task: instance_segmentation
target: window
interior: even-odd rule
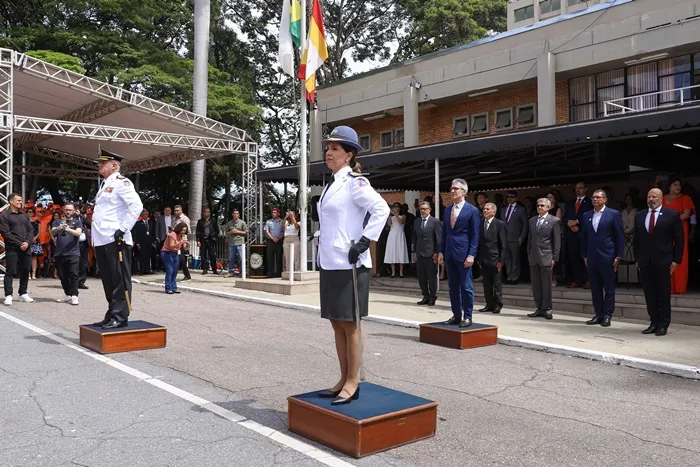
[[[630,67],[627,70],[627,96],[637,96],[642,94],[651,93],[658,91],[658,62],[653,62]],[[627,107],[637,110],[642,110],[656,107],[658,102],[658,94],[641,98],[633,99],[628,99]]]
[[[382,132],[380,135],[380,149],[385,149],[394,147],[393,146],[393,133],[392,131],[388,131],[386,132]]]
[[[605,102],[613,100],[621,99],[625,97],[625,69],[619,69],[611,71],[600,73],[596,76],[597,98],[597,116],[602,118],[605,114]],[[622,108],[608,105],[608,114],[612,114],[622,112]],[[627,106],[626,101],[620,101],[615,104]]]
[[[570,99],[570,121],[582,121],[596,118],[596,95],[595,76],[592,75],[570,80],[570,87],[569,91]]]
[[[659,96],[659,105],[681,103],[681,94],[683,102],[691,100],[691,89],[679,90],[682,88],[692,86],[691,63],[691,57],[688,55],[660,61],[658,70],[659,78],[659,91],[667,91]]]
[[[396,147],[403,147],[404,145],[404,130],[402,129],[396,129],[395,132],[395,136],[394,140]]]
[[[694,55],[694,85],[700,85],[700,53]],[[693,88],[693,100],[700,100],[700,88]]]
[[[488,113],[481,114],[476,114],[471,116],[471,134],[474,135],[474,134],[487,133],[489,132],[488,117]]]
[[[561,0],[540,0],[540,8],[541,14],[544,14],[560,10],[561,8]]]
[[[507,109],[503,109],[495,111],[495,131],[501,131],[511,129],[513,128],[513,111],[512,107]]]
[[[361,152],[367,152],[371,150],[371,136],[369,135],[361,135],[359,138],[359,143],[362,148],[363,148]]]
[[[534,4],[526,7],[521,8],[514,11],[514,20],[516,23],[519,22],[524,21],[528,19],[534,18]]]
[[[453,137],[469,136],[469,117],[459,117],[454,119],[453,120]]]
[[[517,107],[517,127],[520,128],[534,126],[537,124],[536,117],[536,104],[529,104]]]

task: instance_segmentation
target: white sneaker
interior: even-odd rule
[[[58,303],[66,303],[71,301],[72,297],[67,295],[65,295],[65,296],[57,300]]]
[[[12,305],[12,296],[10,295],[11,296],[6,296],[3,304],[8,306]]]
[[[34,302],[34,298],[33,300],[29,295],[25,293],[19,297],[21,301],[28,303]]]
[[[79,301],[78,296],[73,296],[71,297],[70,298],[70,304],[73,305],[79,305]]]

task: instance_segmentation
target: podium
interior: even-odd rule
[[[437,403],[429,400],[363,381],[360,385],[360,398],[348,404],[331,406],[332,399],[319,398],[318,391],[288,397],[288,429],[293,432],[355,458],[363,457],[434,436],[436,431],[437,419]]]
[[[473,323],[469,328],[461,328],[457,325],[448,325],[441,322],[420,324],[420,342],[442,346],[457,349],[467,349],[492,345],[497,344],[498,336],[498,326],[479,323]]]
[[[80,345],[101,354],[153,349],[166,347],[167,329],[159,325],[143,321],[130,321],[127,327],[106,330],[94,325],[80,325]]]

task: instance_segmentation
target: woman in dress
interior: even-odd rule
[[[671,294],[685,294],[687,288],[689,265],[689,250],[688,246],[690,225],[689,220],[695,209],[694,203],[690,197],[681,193],[682,189],[681,179],[676,176],[671,176],[669,180],[668,188],[662,203],[663,207],[669,208],[679,213],[683,225],[684,235],[684,245],[682,261],[676,268],[671,278]]]
[[[399,264],[400,278],[404,278],[404,264],[408,264],[408,253],[406,240],[404,230],[404,224],[406,221],[406,216],[401,214],[401,208],[400,204],[396,203],[392,206],[391,215],[387,220],[387,224],[390,228],[389,235],[387,241],[384,263],[391,264],[392,274],[393,279],[396,273],[396,264]]]
[[[33,229],[33,233],[32,242],[30,246],[31,262],[30,279],[36,279],[36,273],[39,262],[39,257],[43,255],[43,248],[39,240],[39,221],[35,217],[35,210],[32,208],[28,208],[26,212],[31,222]]]
[[[189,247],[189,242],[183,236],[189,233],[186,222],[180,222],[167,234],[160,253],[161,260],[165,270],[165,293],[170,294],[179,294],[180,292],[177,288],[176,280],[179,262],[179,252],[183,247],[186,251]]]
[[[340,368],[340,379],[335,385],[319,393],[319,397],[334,398],[332,404],[347,404],[360,397],[359,376],[362,346],[357,321],[368,314],[369,289],[371,258],[368,250],[371,241],[375,241],[379,238],[389,213],[388,205],[360,173],[360,167],[356,160],[357,153],[362,149],[358,141],[357,133],[350,127],[339,125],[323,143],[327,146],[324,160],[333,175],[322,193],[318,206],[320,230],[319,236],[318,263],[320,267],[320,295],[321,317],[330,320],[334,332],[336,349]],[[360,316],[356,316],[352,264],[356,264],[357,287]],[[368,213],[370,218],[364,222]]]
[[[291,210],[287,212],[283,221],[284,235],[283,245],[284,257],[284,271],[289,273],[289,266],[292,260],[290,257],[290,245],[294,245],[294,256],[293,260],[294,264],[294,271],[299,272],[300,270],[300,241],[299,236],[300,226],[295,212]]]

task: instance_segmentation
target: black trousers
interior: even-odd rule
[[[144,244],[140,244],[137,252],[138,256],[138,262],[139,270],[140,274],[151,274],[151,266],[152,246],[149,242]]]
[[[646,305],[651,324],[662,328],[666,328],[670,325],[671,317],[671,280],[669,272],[670,265],[670,264],[650,265],[640,269],[640,274],[645,296]]]
[[[95,247],[95,252],[106,299],[108,303],[108,310],[105,315],[105,319],[109,319],[113,318],[120,322],[128,321],[129,311],[125,291],[128,291],[130,301],[131,299],[132,287],[131,280],[131,269],[132,247],[126,244],[122,244],[123,254],[123,263],[119,262],[118,248],[115,241],[106,245]]]
[[[188,279],[191,278],[188,265],[189,251],[185,250],[180,250],[178,269],[183,271],[184,277]]]
[[[269,277],[281,277],[283,265],[283,243],[281,242],[276,243],[270,240],[269,240],[267,244],[267,252],[266,254],[268,266],[267,272]]]
[[[502,298],[502,275],[498,270],[496,266],[481,264],[481,269],[483,277],[483,285],[486,304],[486,307],[491,310],[499,309],[503,307]]]
[[[211,267],[215,275],[217,272],[216,240],[212,239],[205,239],[205,241],[201,243],[200,252],[202,263],[202,270],[206,272],[209,268],[209,264],[211,261]]]
[[[87,241],[79,243],[80,254],[79,269],[79,277],[78,286],[84,286],[86,282],[87,275],[89,262],[89,246]]]
[[[587,269],[583,260],[581,251],[580,238],[578,235],[573,235],[569,234],[567,237],[567,257],[573,277],[571,281],[583,286],[588,280]]]
[[[65,295],[70,296],[78,296],[78,287],[80,278],[80,274],[79,270],[81,261],[81,257],[76,255],[71,256],[59,256],[55,257],[55,263],[58,270],[61,282]]]
[[[433,256],[427,257],[417,256],[417,275],[423,298],[435,300],[437,297],[437,266],[433,261]]]
[[[31,256],[28,249],[25,251],[10,249],[6,251],[6,270],[4,278],[4,284],[5,296],[13,296],[13,280],[16,275],[19,275],[19,296],[23,295],[27,293],[31,263]]]

